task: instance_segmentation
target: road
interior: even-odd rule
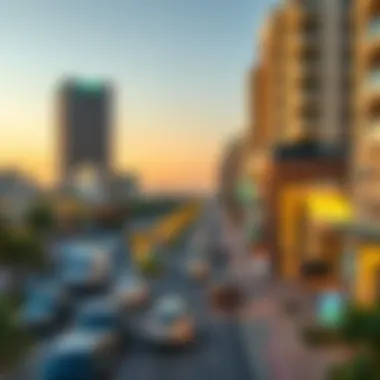
[[[155,295],[170,293],[182,294],[186,297],[196,315],[197,320],[204,332],[199,343],[195,349],[174,354],[157,352],[137,341],[126,354],[116,379],[153,380],[208,380],[212,379],[225,380],[250,380],[246,354],[243,350],[238,323],[234,320],[216,317],[209,308],[205,291],[208,284],[202,286],[191,281],[183,272],[183,260],[187,250],[192,248],[190,236],[173,252],[168,252],[168,266],[166,275],[162,278],[155,281],[153,287]]]
[[[186,237],[174,248],[166,254],[166,270],[163,276],[152,281],[153,298],[169,293],[181,294],[186,298],[195,314],[197,321],[203,332],[198,345],[194,348],[173,353],[158,352],[137,337],[133,339],[128,349],[123,355],[115,372],[114,380],[204,380],[255,380],[250,377],[247,357],[241,338],[241,332],[238,321],[228,318],[215,316],[207,303],[207,284],[198,284],[185,275],[183,263],[188,250],[194,249],[192,235],[198,228],[215,230],[215,218],[210,218],[209,210],[202,217],[193,232],[188,233]],[[30,375],[31,363],[28,364],[28,376],[19,380],[39,379]],[[36,350],[32,365],[36,367],[36,359],[38,350]]]

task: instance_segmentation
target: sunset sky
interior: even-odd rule
[[[254,59],[260,21],[275,1],[265,0],[0,0],[0,44],[1,48],[0,71],[0,166],[17,165],[47,184],[55,177],[55,146],[54,89],[60,77],[65,74],[108,79],[114,81],[117,91],[117,122],[115,136],[115,166],[139,172],[144,186],[148,190],[181,190],[206,189],[212,186],[221,150],[227,140],[243,128],[245,119],[244,81],[246,73]]]

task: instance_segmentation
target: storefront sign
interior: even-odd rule
[[[337,291],[329,291],[323,293],[319,295],[317,303],[317,312],[318,322],[322,325],[328,327],[334,327],[338,325],[341,320],[344,307],[345,303],[345,299],[341,293]]]

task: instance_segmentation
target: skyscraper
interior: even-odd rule
[[[62,83],[59,92],[59,145],[60,172],[61,180],[64,181],[74,177],[78,171],[84,168],[89,167],[96,170],[103,175],[107,175],[110,169],[111,163],[111,151],[110,143],[112,128],[112,88],[109,83],[98,81],[86,81],[78,79],[68,79]]]
[[[356,0],[355,14],[356,20],[356,39],[355,94],[355,126],[353,133],[355,140],[355,146],[353,158],[353,178],[354,201],[356,208],[358,221],[364,224],[380,226],[380,175],[379,156],[380,148],[380,33],[380,3],[375,0]]]
[[[351,0],[286,0],[271,12],[262,31],[259,48],[260,58],[252,73],[257,79],[252,81],[251,106],[256,109],[251,114],[250,127],[258,130],[252,134],[261,141],[262,148],[279,143],[294,143],[306,137],[324,144],[335,145],[350,145],[351,131],[351,109],[352,95],[351,88],[352,50]]]

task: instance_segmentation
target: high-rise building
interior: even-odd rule
[[[380,2],[376,0],[356,0],[356,6],[355,13],[357,34],[355,82],[356,93],[355,110],[355,126],[354,130],[355,146],[353,160],[353,177],[354,201],[356,208],[358,221],[364,224],[380,226],[380,165],[380,94]]]
[[[112,128],[112,88],[110,84],[100,81],[89,81],[78,79],[69,79],[63,82],[59,90],[59,113],[58,117],[59,127],[59,146],[61,178],[64,181],[69,180],[75,176],[77,172],[85,167],[89,167],[94,168],[105,175],[109,172],[111,164],[111,149],[110,144]]]
[[[236,197],[236,190],[241,172],[241,163],[244,145],[242,139],[235,139],[229,143],[223,155],[221,164],[220,168],[219,179],[219,185],[220,195],[221,199],[227,207],[232,209],[236,208],[237,204]]]
[[[294,258],[297,251],[302,252],[298,240],[294,237],[295,246],[288,245],[290,233],[286,230],[287,212],[292,206],[289,200],[295,198],[298,205],[304,205],[313,185],[323,183],[333,184],[338,191],[346,181],[348,148],[351,148],[353,123],[351,115],[353,98],[352,80],[353,46],[352,0],[283,0],[270,14],[260,35],[259,58],[251,77],[250,103],[251,107],[248,138],[250,142],[252,161],[258,163],[253,176],[261,192],[266,212],[265,226],[268,251],[273,254],[275,265],[283,274],[290,277],[300,273],[299,262],[307,258],[298,259],[297,265],[282,265],[290,258]],[[297,186],[307,183],[311,185],[304,194]],[[295,231],[302,230],[296,227]]]
[[[261,85],[257,87],[257,82],[252,82],[259,94],[251,95],[260,100],[260,108],[253,113],[254,121],[250,123],[253,128],[265,131],[256,135],[260,137],[266,134],[269,145],[279,143],[293,143],[306,137],[321,142],[341,145],[349,142],[351,127],[350,109],[352,98],[351,89],[352,49],[351,0],[287,0],[272,11],[264,27],[260,43],[260,59],[257,69],[259,73]]]
[[[353,14],[355,22],[355,69],[353,77],[355,90],[353,139],[354,145],[352,160],[352,191],[355,214],[355,219],[348,237],[350,248],[344,255],[347,266],[345,279],[357,302],[366,306],[376,305],[380,297],[380,278],[379,273],[380,241],[380,118],[380,0],[354,0],[355,6]]]

